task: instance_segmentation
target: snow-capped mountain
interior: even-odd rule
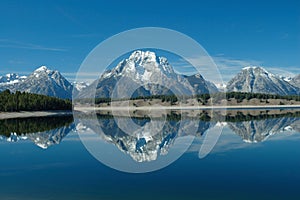
[[[97,88],[96,97],[111,97],[117,82],[120,87],[118,87],[118,92],[120,92],[122,97],[141,96],[168,94],[181,94],[190,95],[196,92],[207,93],[208,89],[206,82],[201,75],[197,75],[189,77],[177,74],[166,58],[157,56],[154,52],[146,51],[134,51],[127,59],[123,60],[115,67],[103,73],[100,78],[93,83],[82,92],[78,97],[87,97],[95,87]],[[132,95],[128,89],[129,88],[137,88],[136,92]],[[212,88],[212,83],[209,84]],[[200,82],[195,83],[196,80]],[[197,88],[194,88],[195,84]]]
[[[7,74],[4,76],[0,76],[0,85],[13,84],[17,83],[21,81],[23,81],[28,77],[24,76],[18,76],[20,75],[13,73],[9,73],[11,74]]]
[[[296,95],[300,93],[299,88],[297,88],[281,78],[267,71],[263,68],[259,67],[246,67],[232,79],[228,82],[227,87],[227,91],[245,92],[260,93],[274,94],[285,95]]]
[[[71,99],[72,97],[72,92],[73,88],[72,84],[61,75],[59,71],[50,70],[45,66],[41,66],[41,67],[37,69],[31,74],[27,77],[15,82],[16,83],[8,84],[4,84],[0,85],[0,91],[2,91],[6,89],[8,89],[12,92],[20,91],[23,92],[23,91],[31,93],[40,94],[67,99],[65,98]]]

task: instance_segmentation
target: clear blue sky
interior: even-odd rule
[[[98,43],[119,32],[134,28],[152,26],[170,28],[186,34],[198,41],[211,55],[225,65],[232,65],[235,70],[239,70],[247,64],[259,64],[277,72],[281,70],[300,74],[300,1],[217,1],[164,1],[160,0],[144,1],[68,1],[61,0],[37,1],[8,1],[1,1],[0,10],[0,74],[11,72],[27,73],[42,65],[47,65],[64,73],[69,76],[76,72],[84,58]]]

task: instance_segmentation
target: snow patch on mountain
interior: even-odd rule
[[[78,90],[76,91],[81,91],[90,85],[88,84],[90,83],[84,82],[73,82],[73,86]]]
[[[24,76],[19,76],[18,74],[14,73],[9,73],[11,74],[7,74],[3,76],[0,76],[0,85],[8,85],[17,83],[21,81],[23,81],[28,77]]]

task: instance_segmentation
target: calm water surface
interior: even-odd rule
[[[300,117],[296,112],[287,114],[252,115],[240,114],[225,118],[220,121],[207,120],[208,117],[179,119],[175,116],[168,117],[161,133],[151,139],[155,141],[157,148],[153,148],[153,141],[139,137],[127,136],[118,126],[114,118],[106,115],[98,115],[98,124],[90,123],[87,115],[74,122],[72,117],[57,117],[22,119],[13,119],[0,121],[1,128],[0,145],[1,166],[0,171],[0,199],[299,199],[300,195],[299,187],[300,175]],[[175,142],[183,138],[193,138],[192,143],[186,152],[173,163],[157,171],[146,173],[127,173],[115,170],[99,162],[84,146],[79,137],[86,130],[88,139],[94,139],[87,133],[93,131],[95,136],[100,137],[105,147],[99,149],[101,154],[109,154],[110,148],[138,165],[154,162],[182,149],[175,149]],[[222,126],[223,130],[211,152],[203,159],[199,159],[199,150],[205,139],[206,134],[216,126]],[[198,123],[197,132],[193,135],[186,135],[176,129],[183,120],[187,123],[192,121]],[[150,119],[146,117],[133,117],[133,121],[137,124],[146,126]],[[104,129],[101,133],[97,132],[100,128]],[[114,155],[110,155],[112,160],[116,159]]]

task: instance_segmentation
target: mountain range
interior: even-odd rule
[[[98,80],[96,80],[88,87],[79,94],[78,98],[90,97],[96,87],[96,97],[109,97],[118,95],[123,98],[129,97],[168,94],[197,94],[214,93],[219,91],[260,93],[284,95],[300,95],[300,75],[290,79],[284,78],[271,73],[261,67],[252,66],[243,68],[238,74],[231,79],[225,87],[219,88],[213,83],[207,80],[200,74],[189,75],[189,76],[176,73],[166,58],[157,56],[154,52],[144,51],[134,51],[128,58],[123,60],[115,67],[104,72]],[[133,95],[131,91],[127,89],[132,87],[137,89]],[[118,82],[118,87],[114,88]]]
[[[0,78],[0,91],[8,89],[12,92],[18,91],[45,95],[50,96],[66,99],[71,99],[72,97],[73,85],[63,76],[62,76],[60,72],[56,70],[50,70],[45,66],[41,66],[32,73],[27,77],[25,76],[20,76],[16,74],[9,74]]]
[[[284,95],[300,95],[300,75],[294,77],[289,79],[273,74],[261,67],[245,67],[228,82],[226,86],[222,85],[222,88],[207,80],[201,74],[185,75],[177,73],[176,72],[166,58],[158,56],[153,52],[149,51],[142,51],[138,50],[133,52],[129,57],[123,60],[116,66],[105,71],[99,78],[89,85],[84,82],[70,83],[58,70],[51,70],[44,66],[42,66],[37,69],[27,77],[14,74],[8,74],[4,76],[0,76],[0,91],[7,89],[13,92],[17,91],[41,94],[51,96],[67,99],[72,99],[72,90],[77,98],[91,98],[96,87],[96,97],[108,98],[112,96],[121,98],[128,97],[175,94],[182,94],[186,95],[197,94],[214,93],[219,91],[260,93]],[[133,91],[127,88],[133,88]]]

